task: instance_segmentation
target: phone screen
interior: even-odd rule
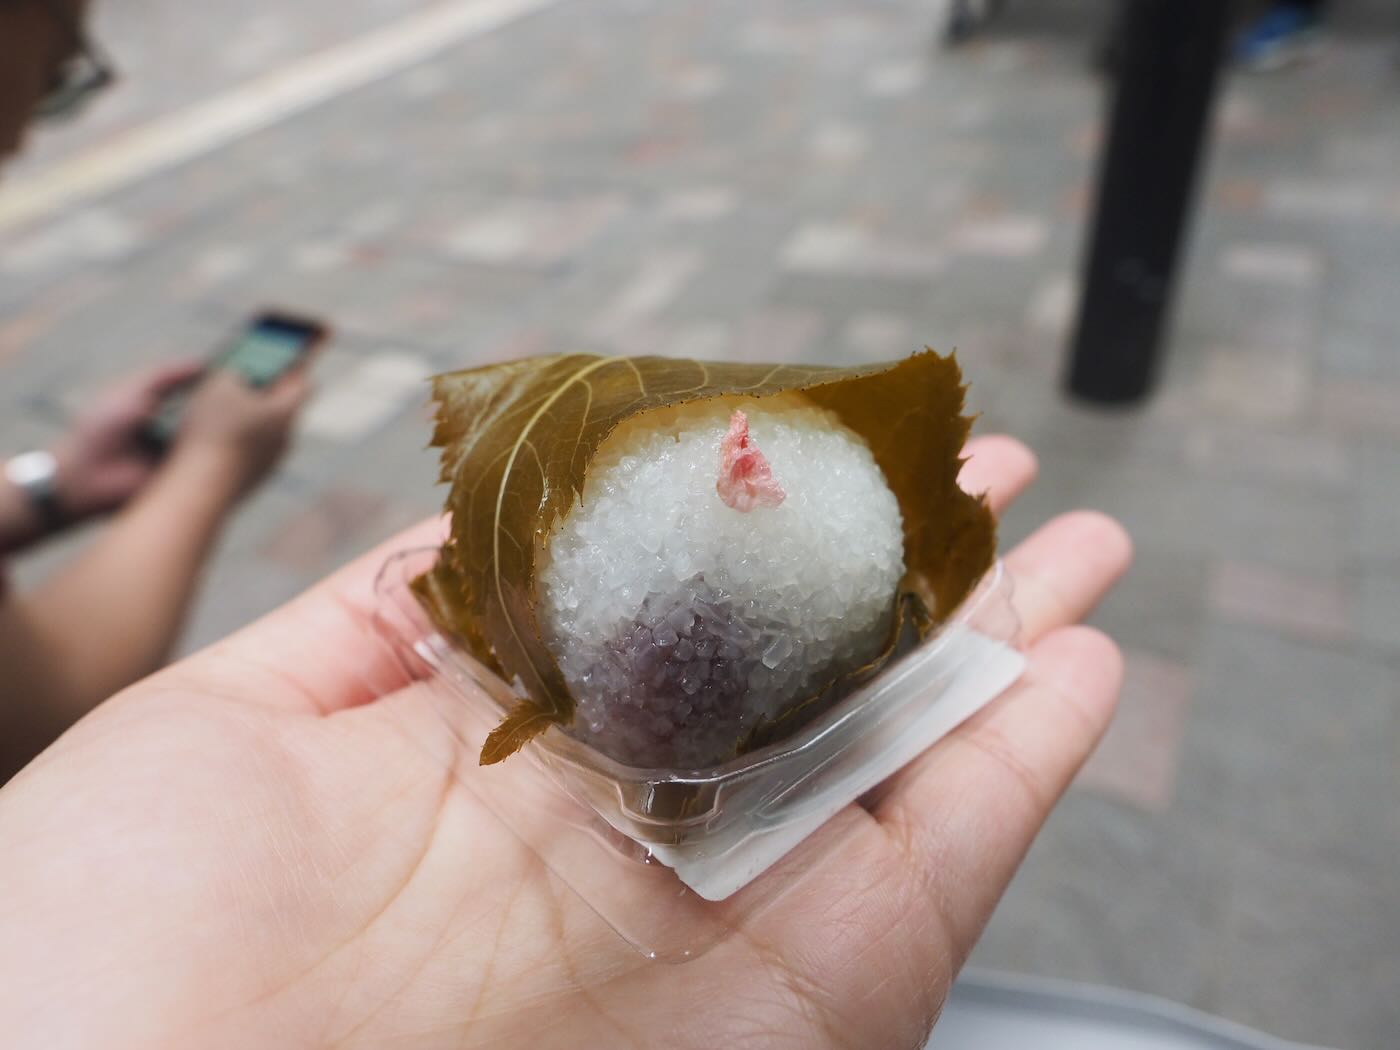
[[[327,328],[318,322],[277,314],[263,314],[251,320],[211,362],[210,369],[224,369],[236,372],[251,386],[258,388],[270,385],[298,363],[303,356],[326,336]],[[175,436],[188,401],[198,380],[165,396],[147,426],[145,436],[148,443],[157,451],[169,445]]]
[[[218,360],[218,366],[240,373],[250,385],[257,387],[266,386],[279,378],[298,361],[301,356],[320,335],[320,327],[281,318],[264,317],[256,320]]]

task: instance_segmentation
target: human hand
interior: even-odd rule
[[[265,477],[285,453],[296,416],[310,392],[305,370],[298,367],[265,388],[255,388],[231,370],[217,370],[202,382],[191,397],[177,434],[174,455],[200,455],[217,464],[229,481],[232,495],[244,495]]]
[[[120,507],[147,482],[158,465],[140,442],[140,432],[167,393],[197,378],[204,366],[196,360],[181,360],[158,367],[121,381],[99,393],[77,416],[71,429],[60,440],[54,450],[58,465],[58,499],[63,514],[72,521],[82,520]]]
[[[792,1046],[920,1047],[960,966],[1046,815],[1107,726],[1121,678],[1120,657],[1107,637],[1074,624],[1127,567],[1130,545],[1121,527],[1094,513],[1056,518],[1007,555],[1031,665],[1020,683],[905,769],[870,808],[849,806],[780,863],[804,873],[793,889],[685,966],[651,963],[627,947],[427,751],[456,740],[433,709],[429,685],[410,683],[377,641],[370,621],[373,577],[389,553],[435,540],[440,522],[401,535],[257,623],[105,702],[0,792],[0,1019],[11,1047],[443,1047]],[[1001,508],[1032,479],[1034,458],[1009,438],[974,441],[962,480]]]

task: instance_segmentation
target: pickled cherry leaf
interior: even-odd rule
[[[483,745],[480,760],[481,765],[493,764],[508,757],[516,752],[537,735],[547,729],[556,722],[551,712],[543,708],[532,699],[521,700],[510,709],[500,724],[491,731]]]
[[[432,385],[437,407],[433,444],[441,448],[441,480],[450,485],[451,534],[435,567],[414,585],[439,627],[455,635],[473,656],[525,694],[481,752],[483,765],[502,760],[552,724],[569,725],[575,701],[545,640],[535,612],[535,554],[553,527],[581,495],[594,452],[618,424],[642,412],[725,396],[765,396],[797,390],[864,437],[898,501],[904,521],[906,572],[900,592],[916,606],[911,620],[924,635],[954,611],[994,561],[996,525],[984,500],[961,491],[956,482],[971,421],[963,412],[965,389],[956,359],[926,350],[899,362],[854,368],[697,362],[674,358],[567,355],[534,358],[439,375]]]

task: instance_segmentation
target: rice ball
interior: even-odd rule
[[[798,393],[762,398],[728,397],[638,414],[619,425],[594,454],[581,498],[545,539],[537,557],[537,614],[545,638],[577,702],[571,734],[622,763],[651,768],[699,769],[731,759],[746,733],[878,656],[888,642],[898,585],[904,571],[902,521],[897,501],[863,439]]]

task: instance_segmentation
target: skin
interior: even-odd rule
[[[134,437],[166,389],[197,374],[199,366],[181,362],[134,378],[98,397],[54,451],[59,462],[58,500],[73,521],[121,509],[90,545],[34,589],[22,593],[11,587],[0,593],[0,784],[97,703],[164,664],[177,638],[206,559],[237,501],[272,470],[284,451],[294,418],[308,391],[303,373],[292,373],[269,389],[255,391],[231,374],[219,374],[202,383],[190,402],[174,446],[160,462],[141,451]],[[0,479],[0,555],[43,539],[44,523],[22,493]]]
[[[1052,520],[1008,556],[1031,667],[1020,683],[917,760],[865,806],[848,806],[764,878],[793,880],[793,888],[694,961],[676,966],[649,962],[624,943],[451,775],[453,761],[470,761],[434,709],[431,687],[410,682],[371,634],[372,580],[388,553],[433,542],[442,526],[433,522],[393,540],[247,629],[127,689],[85,718],[0,792],[0,1021],[9,1047],[517,1047],[921,1047],[951,983],[1047,814],[1106,728],[1120,684],[1121,660],[1110,640],[1076,625],[1128,566],[1131,545],[1119,525],[1087,511]],[[1006,437],[973,443],[962,481],[1003,508],[1034,476],[1032,454]]]
[[[78,49],[69,26],[85,23],[89,4],[84,0],[0,0],[0,161],[20,148],[34,106],[52,82],[55,72]]]

